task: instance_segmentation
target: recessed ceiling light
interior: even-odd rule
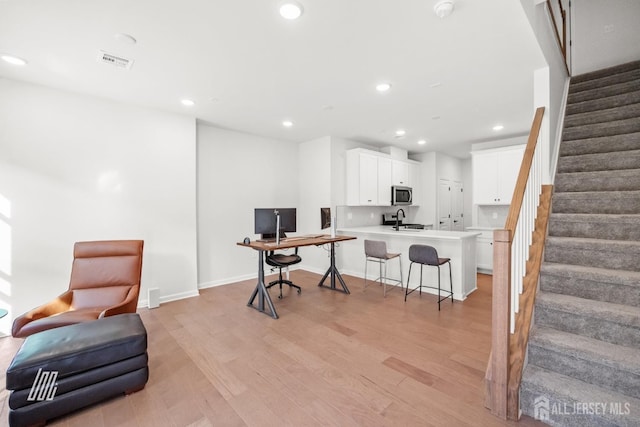
[[[379,92],[386,92],[391,89],[392,85],[391,84],[386,82],[383,82],[376,85],[376,90]]]
[[[282,123],[283,126],[289,128],[293,126],[293,122],[289,120],[284,120]]]
[[[406,131],[403,129],[397,129],[395,133],[396,137],[401,137],[406,135]]]
[[[492,128],[495,131],[499,131],[505,128],[504,127],[503,125],[497,125]]]
[[[195,102],[193,100],[187,99],[182,99],[181,102],[184,106],[186,106],[190,107],[195,105]]]
[[[423,139],[421,139],[416,142],[420,145],[425,145],[427,142],[427,140]]]
[[[441,82],[435,82],[429,85],[431,86],[429,87],[433,88],[441,86]]]
[[[431,119],[433,120],[437,120],[441,118],[439,115],[434,115],[436,116],[432,116]]]
[[[23,66],[27,64],[27,61],[21,58],[11,55],[5,54],[1,54],[0,58],[6,62],[13,65]]]
[[[289,20],[293,20],[297,19],[302,15],[303,9],[302,5],[300,3],[293,1],[288,1],[280,5],[279,9],[280,15],[284,18]]]

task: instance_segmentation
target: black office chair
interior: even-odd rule
[[[294,254],[273,253],[275,251],[270,251],[267,255],[265,260],[268,265],[279,269],[279,279],[271,282],[266,286],[267,290],[278,283],[280,291],[279,299],[282,299],[282,285],[286,284],[291,287],[297,289],[297,293],[301,294],[301,288],[290,281],[282,278],[282,269],[301,262],[301,258],[298,254],[298,249],[296,246]]]

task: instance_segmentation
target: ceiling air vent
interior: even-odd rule
[[[129,69],[132,67],[134,60],[129,59],[118,56],[101,51],[98,57],[98,61],[103,63],[112,65],[119,68]]]

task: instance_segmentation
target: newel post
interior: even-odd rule
[[[492,306],[492,350],[491,369],[492,375],[490,387],[491,397],[491,413],[503,419],[507,419],[507,392],[509,368],[509,333],[510,311],[510,285],[511,263],[511,246],[512,234],[510,230],[509,229],[494,230]]]

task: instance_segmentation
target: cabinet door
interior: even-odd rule
[[[493,246],[492,239],[480,236],[477,239],[477,244],[476,248],[477,256],[477,268],[488,271],[492,271],[493,267]]]
[[[381,157],[377,159],[377,175],[378,173],[377,182],[377,204],[383,206],[389,206],[391,203],[392,170],[392,160],[387,158]]]
[[[378,202],[378,159],[376,156],[360,153],[360,160],[359,183],[360,183],[359,200],[361,205],[376,205]]]
[[[497,194],[496,192],[497,201],[502,204],[510,204],[513,196],[513,193],[517,180],[524,153],[524,148],[520,149],[513,149],[502,152],[499,153],[497,173]]]
[[[488,153],[473,153],[472,163],[473,171],[473,199],[475,205],[498,204],[497,187],[498,154],[497,152],[490,152]]]
[[[416,206],[420,206],[422,202],[422,195],[423,187],[420,178],[420,169],[417,164],[409,163],[409,184],[413,189],[412,197],[413,196],[412,204]]]
[[[409,186],[409,163],[398,160],[392,160],[392,179],[393,185]]]

